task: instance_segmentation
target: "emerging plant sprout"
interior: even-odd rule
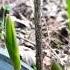
[[[16,38],[16,34],[15,30],[14,21],[12,21],[12,18],[8,15],[7,14],[5,23],[6,27],[6,46],[8,50],[8,52],[10,56],[12,63],[12,64],[14,68],[14,70],[21,70],[21,66],[20,59],[19,51]]]
[[[63,70],[59,63],[55,62],[54,62],[51,67],[51,70]]]
[[[69,20],[68,23],[68,28],[70,31],[70,0],[66,0],[67,8],[67,15]]]

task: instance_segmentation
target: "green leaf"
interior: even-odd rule
[[[70,18],[70,0],[66,0],[67,6],[68,17]]]
[[[63,70],[60,64],[56,62],[54,62],[51,67],[51,70]]]
[[[37,70],[37,69],[36,65],[34,65],[30,66],[34,69],[32,70]]]
[[[14,67],[14,70],[21,70],[21,66],[20,59],[19,51],[16,38],[16,35],[14,23],[9,15],[7,16],[6,17],[6,24],[5,22],[6,26],[6,46],[8,50],[8,52],[10,56],[12,63]]]
[[[11,6],[8,4],[7,4],[3,6],[4,11],[6,11],[10,12],[11,10]]]
[[[68,23],[68,28],[70,31],[70,0],[66,0],[67,8],[67,15],[69,20]]]

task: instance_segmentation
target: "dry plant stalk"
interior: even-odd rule
[[[35,30],[36,42],[36,62],[37,70],[43,70],[43,68],[42,63],[43,65],[42,61],[43,63],[42,58],[42,35],[41,22],[41,0],[34,0],[34,10],[35,8],[34,14],[34,18]]]

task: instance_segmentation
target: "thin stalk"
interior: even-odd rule
[[[35,8],[34,14],[34,18],[35,30],[36,42],[36,64],[37,70],[43,70],[43,66],[41,65],[43,64],[42,61],[43,60],[42,55],[42,35],[41,22],[41,0],[34,0],[34,10]]]

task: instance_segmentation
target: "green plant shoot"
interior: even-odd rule
[[[68,24],[68,28],[70,31],[70,0],[66,0],[67,7],[67,11],[68,21],[69,19]]]
[[[55,62],[54,62],[51,67],[51,70],[63,70],[59,63]]]
[[[21,66],[20,59],[19,51],[16,38],[16,34],[15,30],[14,21],[12,21],[12,18],[8,15],[7,14],[5,22],[6,28],[6,46],[8,50],[9,55],[12,62],[12,64],[14,68],[14,70],[21,70]]]

